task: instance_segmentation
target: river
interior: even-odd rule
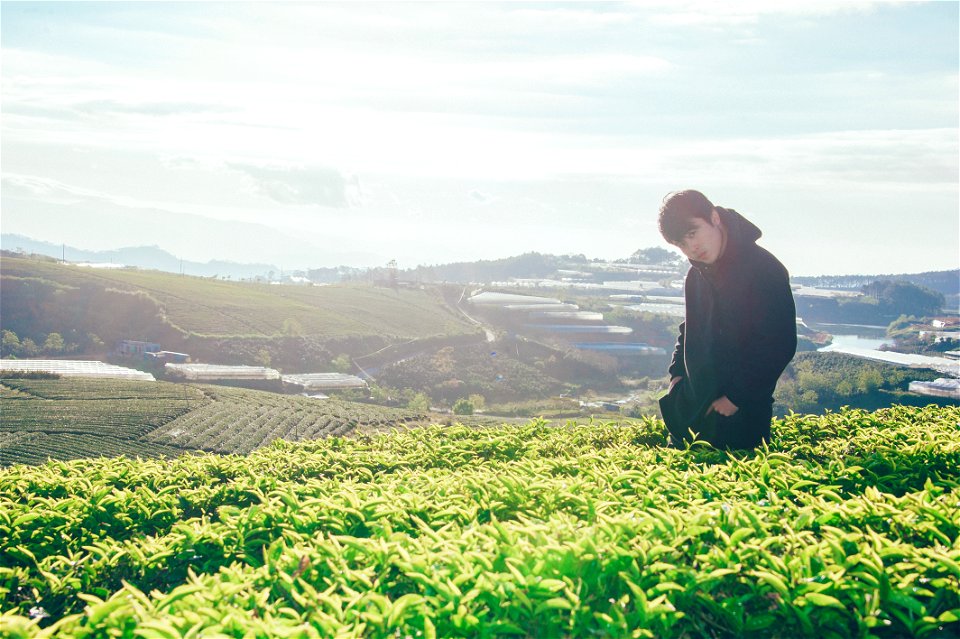
[[[834,337],[830,344],[817,350],[824,352],[841,351],[848,348],[878,350],[885,345],[893,345],[893,340],[886,337],[886,327],[882,326],[857,325],[849,324],[807,324],[813,330],[830,334]]]

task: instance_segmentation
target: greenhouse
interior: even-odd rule
[[[530,319],[576,320],[583,321],[603,321],[604,318],[603,313],[586,311],[536,311],[529,314]]]
[[[468,301],[472,304],[479,305],[495,305],[502,306],[508,304],[559,304],[560,300],[552,298],[548,298],[516,294],[499,293],[489,292],[483,292],[470,297]]]
[[[280,375],[277,370],[264,367],[239,365],[235,366],[210,364],[204,364],[166,363],[165,368],[166,372],[177,375],[189,380],[280,380]]]
[[[338,373],[315,373],[311,374],[304,374],[286,375],[282,376],[282,380],[285,384],[289,384],[303,387],[304,391],[325,390],[332,390],[352,388],[362,388],[366,386],[366,382],[362,379],[356,376]]]
[[[62,377],[75,377],[136,380],[145,381],[156,381],[152,374],[129,368],[117,366],[98,361],[66,360],[4,359],[0,361],[0,372],[14,372],[45,373],[58,375]]]

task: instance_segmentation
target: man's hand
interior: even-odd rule
[[[706,412],[707,415],[714,411],[724,416],[729,417],[738,412],[739,408],[735,405],[725,396],[721,396],[710,405]]]
[[[673,389],[676,385],[682,378],[682,376],[676,376],[671,379],[669,385],[668,392],[673,390]]]

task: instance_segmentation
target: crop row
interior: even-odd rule
[[[203,393],[195,387],[173,383],[127,380],[78,378],[55,379],[28,379],[6,378],[1,381],[3,386],[40,398],[55,400],[134,400],[141,399],[198,402],[204,401]]]
[[[277,439],[299,441],[331,436],[342,436],[351,432],[359,425],[375,427],[400,426],[408,422],[424,420],[424,415],[413,412],[339,401],[334,399],[318,400],[298,396],[280,395],[262,392],[206,388],[213,402],[175,420],[167,422],[148,436],[149,440],[175,446],[224,453],[248,453]]]
[[[212,635],[305,636],[492,636],[500,633],[533,636],[801,636],[840,637],[950,636],[960,615],[960,521],[958,409],[898,409],[788,418],[777,424],[777,446],[751,455],[659,448],[662,426],[658,421],[554,427],[538,421],[520,428],[419,430],[379,437],[334,438],[301,444],[278,442],[245,458],[199,455],[162,463],[121,459],[15,468],[0,472],[0,538],[8,564],[0,570],[0,590],[9,625],[29,636],[45,633],[79,637],[118,634],[135,624],[150,636]],[[26,618],[31,610],[58,623],[44,631]]]
[[[278,438],[297,440],[348,434],[358,425],[375,427],[394,426],[425,419],[423,415],[413,412],[331,400],[319,401],[303,397],[224,387],[116,380],[50,379],[3,379],[3,420],[0,424],[0,465],[42,462],[48,458],[67,459],[103,454],[124,454],[150,457],[190,450],[203,450],[228,453],[249,452]],[[105,443],[99,452],[94,438],[102,437]],[[12,435],[17,435],[17,446],[9,442]]]
[[[84,433],[59,433],[52,435],[42,432],[24,432],[22,433],[0,433],[0,466],[9,466],[15,464],[39,464],[51,459],[64,460],[79,459],[104,456],[113,457],[124,455],[131,457],[172,457],[184,452],[169,446],[107,435]]]

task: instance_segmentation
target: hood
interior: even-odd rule
[[[754,244],[762,235],[762,231],[754,224],[734,210],[720,207],[715,207],[720,217],[721,222],[728,233],[723,255],[713,264],[706,264],[698,261],[690,260],[691,265],[699,269],[712,269],[726,265],[747,246]]]

